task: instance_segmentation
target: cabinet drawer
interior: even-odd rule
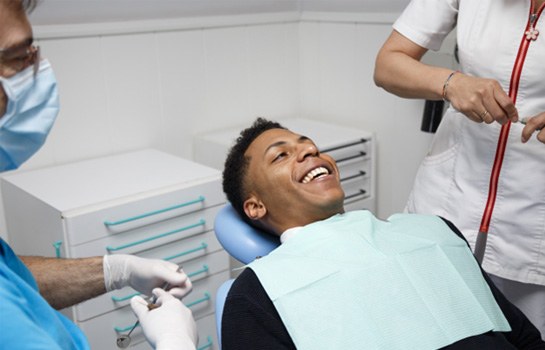
[[[126,334],[137,320],[129,305],[119,309],[83,322],[77,322],[90,341],[91,349],[117,350],[116,341],[118,334]],[[202,286],[200,281],[196,283],[193,292],[183,300],[184,304],[189,305],[197,322],[198,326],[203,325],[201,330],[199,326],[199,347],[206,346],[208,342],[208,337],[211,337],[213,345],[216,342],[215,327],[213,321],[216,289],[226,280],[230,278],[227,271],[210,277],[206,285]],[[137,326],[131,335],[132,342],[144,347],[141,349],[149,349],[146,344],[137,344],[144,341],[141,327]],[[203,347],[203,350],[211,347]],[[215,332],[210,332],[211,328]]]
[[[130,287],[126,287],[122,289],[110,292],[82,303],[74,307],[74,318],[79,321],[84,321],[96,316],[106,313],[112,310],[121,308],[130,304],[130,299],[138,293]],[[194,285],[199,281],[204,280],[215,274],[225,271],[229,268],[229,259],[228,255],[225,251],[221,250],[214,253],[184,262],[182,258],[172,261],[183,265],[184,272],[189,276]]]
[[[105,207],[88,209],[84,212],[79,212],[75,210],[63,214],[65,229],[70,245],[76,245],[109,236],[114,236],[119,233],[140,228],[172,218],[181,216],[223,203],[225,201],[221,186],[220,179],[214,181],[153,196],[148,196],[135,201],[132,197],[131,201]]]
[[[362,198],[353,198],[355,199],[345,201],[344,206],[344,207],[346,211],[360,210],[368,210],[372,212],[376,211],[375,210],[375,204],[373,196],[361,199]]]
[[[358,199],[365,198],[371,196],[371,191],[369,178],[358,178],[343,182],[342,186],[345,193],[345,201],[352,201]]]
[[[70,257],[81,257],[120,253],[127,253],[132,254],[151,249],[155,247],[164,246],[176,241],[184,240],[188,241],[194,237],[201,236],[205,233],[213,230],[214,219],[221,206],[221,205],[220,205],[174,218],[158,223],[109,236],[90,242],[75,246],[69,247],[69,252]]]
[[[353,159],[361,159],[370,156],[370,142],[366,139],[360,139],[333,147],[320,149],[321,152],[329,155],[335,159],[339,166],[343,163]]]
[[[369,158],[364,158],[366,159],[352,160],[343,164],[339,165],[340,179],[342,185],[344,181],[348,181],[359,178],[365,178],[371,176],[371,162]]]

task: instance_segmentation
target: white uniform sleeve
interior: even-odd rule
[[[435,51],[439,50],[443,40],[452,30],[456,25],[459,2],[460,0],[412,0],[392,27],[401,34],[418,45]]]

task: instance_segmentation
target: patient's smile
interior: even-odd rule
[[[324,167],[320,166],[312,170],[308,173],[306,175],[303,179],[301,183],[306,184],[310,182],[315,179],[317,179],[321,177],[326,176],[330,174],[329,170]]]

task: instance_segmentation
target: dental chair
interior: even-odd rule
[[[244,221],[230,204],[226,204],[218,213],[215,219],[214,228],[216,237],[227,253],[245,265],[251,262],[257,257],[264,256],[279,246],[280,242],[278,237],[262,232],[252,227]],[[218,289],[216,293],[216,318],[217,334],[219,349],[221,349],[221,324],[223,311],[225,300],[234,279],[230,279],[223,283]]]

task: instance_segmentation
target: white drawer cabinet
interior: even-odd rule
[[[217,170],[154,150],[144,150],[135,152],[26,172],[18,172],[5,176],[1,183],[10,243],[16,252],[23,255],[38,255],[76,258],[121,253],[168,260],[180,265],[193,281],[194,291],[183,300],[191,308],[199,326],[200,338],[199,349],[217,349],[214,315],[214,299],[217,287],[229,277],[229,258],[216,239],[213,229],[215,215],[225,202],[221,186],[221,173]],[[66,311],[86,334],[93,349],[116,349],[115,340],[118,334],[126,332],[136,320],[129,306],[130,298],[137,293],[129,287],[114,291],[80,304]],[[150,349],[141,334],[141,329],[136,329],[132,347]]]

